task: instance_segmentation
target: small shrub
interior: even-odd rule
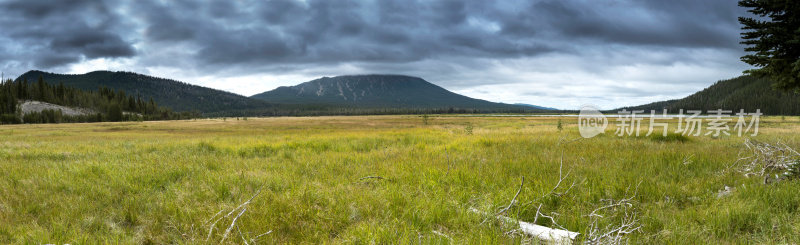
[[[562,131],[563,130],[563,126],[562,121],[560,118],[557,123],[557,127],[558,131]]]
[[[472,135],[473,133],[473,125],[470,123],[468,123],[465,128],[465,131],[467,135]]]

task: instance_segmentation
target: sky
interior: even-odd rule
[[[562,109],[577,109],[586,103],[609,109],[687,96],[718,81],[739,76],[750,67],[738,59],[745,54],[739,39],[740,27],[736,18],[747,13],[733,0],[510,0],[506,1],[372,0],[90,0],[39,1],[35,0],[0,0],[0,69],[8,79],[33,69],[59,73],[80,74],[96,70],[128,71],[173,79],[248,96],[283,86],[290,86],[325,76],[361,74],[400,74],[416,76],[455,92],[476,98],[505,103],[526,103]]]

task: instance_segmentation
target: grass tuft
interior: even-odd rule
[[[692,138],[685,136],[686,135],[670,132],[665,136],[662,134],[655,134],[655,133],[650,136],[650,140],[657,142],[674,142],[683,143],[690,142]]]

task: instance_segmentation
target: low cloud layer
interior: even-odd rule
[[[610,108],[684,96],[720,80],[738,76],[747,66],[737,60],[743,53],[739,41],[739,26],[735,18],[746,13],[731,0],[629,1],[554,0],[550,1],[415,1],[399,0],[347,1],[308,0],[112,1],[12,1],[0,2],[0,31],[0,69],[10,75],[18,75],[30,69],[75,73],[101,69],[131,71],[165,77],[248,95],[284,85],[291,85],[322,76],[367,73],[389,73],[419,76],[448,89],[478,98],[511,103],[519,102],[568,109],[591,103]]]

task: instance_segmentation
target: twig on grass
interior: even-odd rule
[[[446,170],[445,176],[449,175],[450,169],[451,171],[452,166],[455,161],[453,159],[452,162],[447,148],[446,146],[445,149],[445,153],[448,165],[447,172]]]
[[[587,244],[622,244],[627,243],[624,236],[642,229],[635,212],[631,211],[633,207],[633,199],[637,194],[639,185],[642,183],[640,181],[633,194],[629,197],[617,200],[611,199],[600,199],[601,202],[609,203],[597,208],[587,215],[591,220],[585,242]],[[613,210],[616,212],[619,208],[622,212],[623,216],[620,221],[615,227],[613,224],[606,225],[603,229],[599,228],[599,220],[605,217],[599,213],[608,210]],[[612,217],[617,213],[611,213]]]
[[[230,225],[226,230],[223,235],[222,239],[220,240],[220,244],[222,244],[236,224],[236,222],[247,210],[247,208],[245,207],[243,208],[242,208],[238,215],[234,217]]]
[[[504,208],[503,208],[494,214],[494,216],[498,216],[508,211],[516,202],[517,197],[518,197],[522,190],[524,183],[525,178],[522,176],[520,185],[517,192],[516,193],[508,205]],[[479,224],[481,224],[485,223],[488,219],[492,217],[493,216],[488,216]]]
[[[266,232],[255,237],[251,239],[251,242],[255,243],[259,238],[265,235],[271,234],[273,231],[271,230],[267,232]]]
[[[451,241],[452,243],[453,239],[451,237],[441,232],[434,230],[432,230],[432,233],[436,235],[441,236]]]
[[[376,179],[385,180],[385,178],[380,176],[367,176],[359,178],[359,181],[367,179]]]
[[[524,181],[525,179],[523,175],[521,178],[521,182],[519,187],[518,190],[515,195],[512,199],[508,206],[507,206],[496,213],[495,215],[500,215],[504,213],[510,209],[516,202],[516,200],[522,190],[524,183]]]
[[[772,144],[749,139],[745,139],[744,144],[747,149],[742,149],[739,154],[739,159],[729,166],[727,170],[732,168],[748,177],[753,176],[764,176],[764,184],[780,181],[787,178],[798,177],[793,175],[792,170],[797,168],[800,164],[800,153],[799,153],[784,143],[774,143]]]
[[[249,199],[235,208],[225,215],[220,217],[213,222],[209,227],[209,231],[207,235],[206,242],[207,244],[213,234],[215,228],[217,223],[223,219],[227,218],[234,214],[237,210],[241,211],[233,219],[230,226],[226,230],[220,243],[221,243],[225,240],[232,229],[235,225],[236,221],[246,212],[248,206],[252,201],[254,199],[260,194],[263,189],[263,184],[254,195]],[[215,216],[213,216],[210,220],[219,215],[223,211],[219,211]]]
[[[237,231],[239,234],[245,245],[249,245],[250,244],[246,241],[249,239],[246,239],[244,235],[241,231],[237,225],[236,227]]]

